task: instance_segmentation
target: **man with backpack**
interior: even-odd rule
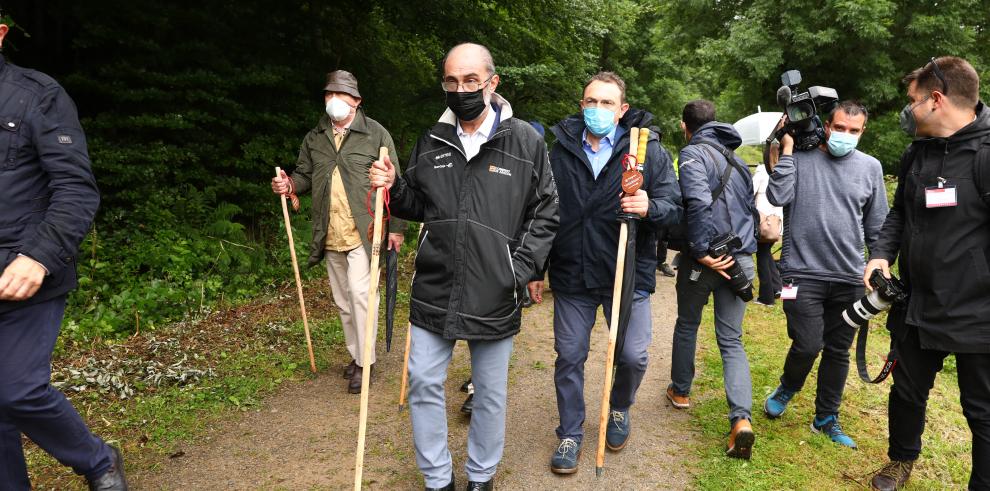
[[[864,246],[872,250],[888,209],[882,166],[878,160],[855,149],[866,128],[868,113],[858,102],[842,101],[831,111],[824,126],[825,138],[818,147],[807,150],[795,150],[792,136],[786,135],[781,138],[782,156],[772,170],[767,195],[771,204],[784,207],[785,230],[781,259],[782,295],[788,335],[792,342],[786,357],[779,385],[764,402],[764,412],[771,418],[781,417],[793,397],[801,390],[820,353],[814,416],[811,431],[826,434],[834,443],[856,449],[855,441],[843,431],[839,422],[839,410],[849,368],[849,351],[856,332],[842,319],[842,312],[864,294],[859,274],[865,264]]]
[[[684,106],[681,127],[689,144],[681,150],[679,180],[685,207],[686,245],[682,248],[676,281],[678,316],[674,331],[671,367],[671,383],[665,392],[674,407],[682,409],[690,406],[689,395],[693,379],[697,332],[708,297],[714,295],[715,331],[723,362],[723,375],[731,430],[726,455],[749,460],[755,436],[751,426],[752,387],[748,361],[742,342],[742,324],[747,301],[729,280],[731,270],[746,276],[734,281],[751,281],[754,275],[753,255],[757,248],[755,233],[755,203],[752,179],[745,165],[731,152],[741,144],[741,137],[731,125],[716,121],[714,103],[704,100],[695,100]],[[730,247],[718,247],[727,241],[736,243]]]
[[[961,405],[972,433],[972,470],[968,489],[990,489],[990,364],[990,173],[990,111],[979,99],[979,77],[972,65],[962,58],[947,56],[936,58],[905,76],[909,101],[901,113],[901,128],[915,139],[902,157],[894,204],[884,224],[864,274],[865,282],[876,268],[889,277],[890,263],[898,257],[899,272],[911,296],[905,304],[895,304],[888,316],[888,328],[891,333],[891,353],[896,360],[888,406],[889,462],[870,482],[874,489],[891,490],[904,486],[920,453],[928,395],[947,355],[955,354]]]

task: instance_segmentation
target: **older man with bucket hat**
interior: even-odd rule
[[[303,139],[296,167],[290,177],[283,173],[272,180],[272,190],[278,194],[289,194],[293,199],[294,207],[298,208],[297,194],[311,192],[313,198],[311,212],[313,231],[308,264],[312,266],[325,259],[334,302],[340,310],[341,322],[348,351],[352,359],[342,372],[348,382],[348,392],[356,394],[361,392],[365,325],[368,309],[371,245],[367,230],[372,218],[365,203],[370,187],[367,176],[372,163],[378,156],[380,147],[387,147],[394,160],[396,152],[392,137],[382,125],[365,115],[356,77],[343,69],[328,73],[324,93],[325,113]],[[403,240],[404,222],[392,219],[389,228],[388,248],[398,250]],[[374,348],[370,362],[375,363]]]

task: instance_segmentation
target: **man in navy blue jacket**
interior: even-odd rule
[[[120,453],[92,434],[65,396],[50,385],[51,357],[59,332],[67,295],[76,285],[75,257],[80,243],[88,231],[99,204],[99,193],[90,167],[85,138],[73,103],[62,87],[47,75],[13,65],[0,56],[0,235],[0,415],[0,488],[7,490],[27,490],[31,489],[21,444],[22,433],[62,463],[87,478],[90,490],[127,490]],[[0,23],[0,45],[9,27]]]
[[[669,153],[661,147],[657,133],[651,133],[644,165],[644,186],[633,196],[620,199],[623,155],[629,151],[629,128],[649,126],[654,116],[645,111],[630,108],[625,99],[625,83],[612,72],[602,72],[592,77],[586,86],[581,103],[582,113],[565,119],[552,128],[558,140],[549,154],[560,202],[560,226],[550,253],[549,274],[554,291],[555,379],[560,424],[556,430],[559,442],[551,460],[551,471],[561,474],[575,473],[582,439],[585,414],[584,393],[584,364],[588,355],[591,331],[595,323],[597,309],[602,306],[606,320],[610,317],[619,230],[618,211],[635,214],[641,219],[636,248],[635,293],[623,351],[618,354],[616,377],[610,399],[610,414],[606,436],[608,448],[618,452],[626,445],[630,431],[629,411],[647,366],[651,329],[650,295],[655,289],[657,230],[680,220],[680,195]]]

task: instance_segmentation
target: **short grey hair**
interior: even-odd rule
[[[458,48],[466,46],[472,46],[480,49],[482,57],[488,71],[489,76],[495,75],[496,71],[494,61],[489,49],[483,45],[475,43],[466,42],[453,46],[445,55],[441,64],[441,72],[445,69],[446,62],[452,52]]]

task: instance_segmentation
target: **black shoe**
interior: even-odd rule
[[[674,277],[675,273],[671,267],[668,263],[665,262],[660,264],[658,268],[663,276]]]
[[[357,368],[356,361],[352,360],[348,365],[346,365],[343,371],[343,378],[348,379],[352,378],[355,370]]]
[[[460,409],[461,413],[471,417],[473,410],[473,399],[474,393],[470,393]]]
[[[871,479],[871,489],[883,491],[893,491],[902,488],[906,483],[910,476],[913,466],[914,461],[891,461]]]
[[[451,475],[451,479],[449,484],[441,488],[437,488],[425,487],[425,491],[455,491],[455,477],[453,473]]]
[[[124,468],[122,456],[120,452],[117,448],[111,446],[111,466],[103,475],[94,480],[88,481],[88,487],[90,491],[126,491],[129,489],[124,472]]]
[[[466,490],[469,491],[494,491],[494,479],[490,479],[489,481],[483,482],[479,482],[469,481]]]
[[[464,382],[460,388],[460,391],[465,393],[469,393],[473,392],[473,386],[471,378],[469,378]]]
[[[352,394],[360,394],[362,386],[363,371],[362,367],[356,367],[353,374],[348,383],[348,392]],[[369,378],[373,374],[374,370],[374,363],[369,368]]]

